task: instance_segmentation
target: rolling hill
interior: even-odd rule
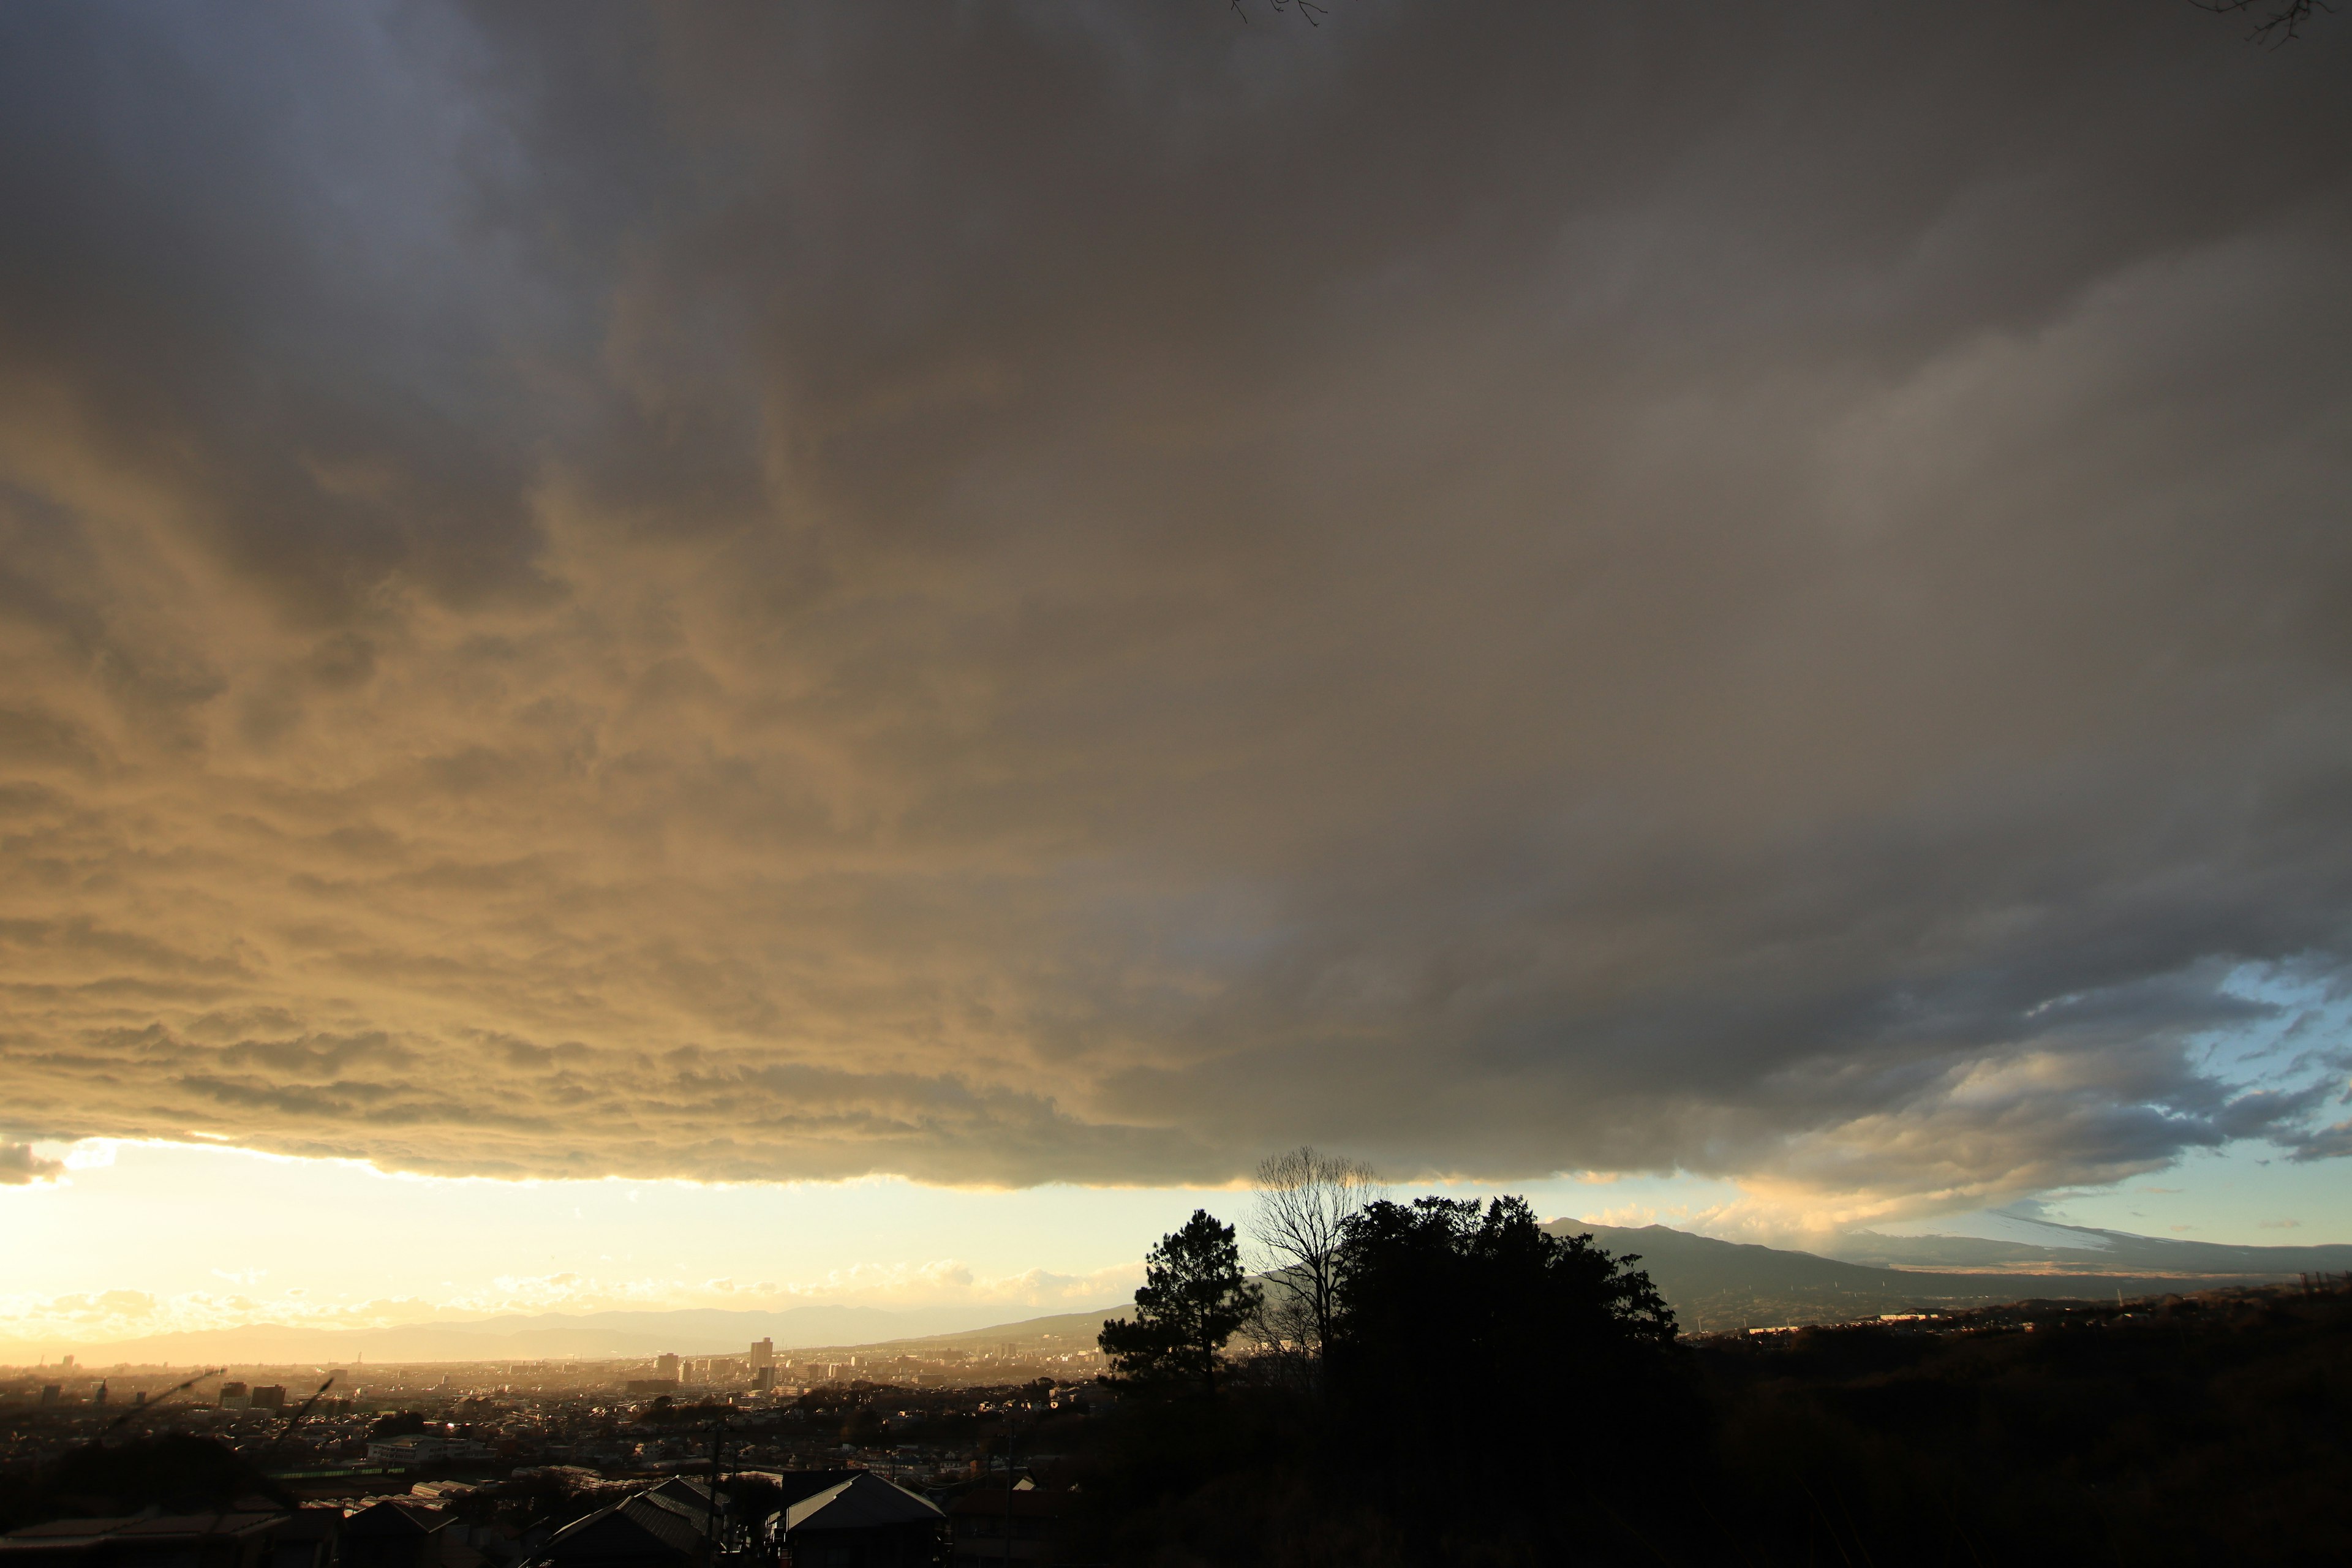
[[[1848,1319],[1888,1312],[1990,1305],[2030,1298],[2099,1300],[2161,1294],[2229,1283],[2256,1283],[2288,1279],[2313,1266],[2312,1254],[2343,1255],[2352,1263],[2352,1247],[2310,1248],[2218,1247],[2177,1253],[2149,1237],[2117,1237],[2149,1244],[2152,1250],[2116,1247],[2110,1254],[2116,1265],[2104,1270],[2001,1268],[1931,1269],[1828,1258],[1806,1252],[1718,1240],[1657,1226],[1628,1229],[1560,1219],[1546,1227],[1559,1233],[1587,1233],[1614,1254],[1635,1254],[1690,1331]],[[1943,1260],[1953,1254],[1922,1247],[1908,1256]],[[2150,1267],[2157,1260],[2172,1261],[2175,1268]]]

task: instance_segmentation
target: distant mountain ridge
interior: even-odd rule
[[[1852,1232],[1837,1239],[1836,1255],[1848,1261],[1911,1268],[2009,1269],[2040,1273],[2229,1275],[2261,1273],[2281,1275],[2352,1270],[2352,1245],[2249,1246],[2146,1236],[2000,1215],[2010,1234],[1997,1237],[1960,1235],[1892,1236],[1872,1231]]]
[[[2032,1221],[2029,1239],[1854,1233],[1838,1240],[1843,1258],[1704,1237],[1660,1226],[1621,1227],[1561,1218],[1546,1224],[1554,1234],[1588,1234],[1613,1254],[1636,1254],[1688,1331],[1843,1320],[1886,1312],[1991,1304],[2029,1298],[2111,1299],[2290,1279],[2303,1272],[2352,1271],[2352,1246],[2246,1247],[2151,1237]],[[94,1346],[0,1345],[24,1361],[71,1348],[86,1367],[120,1363],[230,1364],[534,1361],[740,1353],[754,1339],[772,1338],[780,1351],[840,1350],[921,1343],[969,1347],[1005,1342],[1037,1349],[1091,1342],[1103,1320],[1132,1311],[1124,1302],[1072,1313],[1005,1321],[1003,1308],[967,1306],[899,1310],[816,1305],[766,1311],[708,1309],[522,1314],[374,1330],[326,1330],[268,1324],[160,1335]]]
[[[2116,1244],[2096,1255],[2107,1262],[2101,1269],[1927,1269],[1830,1258],[1806,1252],[1719,1240],[1656,1226],[1631,1228],[1556,1219],[1545,1226],[1557,1234],[1588,1234],[1612,1254],[1635,1254],[1688,1331],[1835,1321],[1889,1312],[1988,1305],[2024,1299],[2104,1299],[2165,1294],[2221,1284],[2273,1282],[2315,1269],[2352,1268],[2352,1247],[2266,1248],[2210,1247],[2204,1250],[2145,1252],[2120,1244],[2139,1241],[2161,1249],[2173,1245],[2113,1232]],[[2155,1256],[2175,1260],[2171,1268],[2150,1268],[2140,1260]],[[1949,1256],[1923,1246],[1910,1254],[1924,1259]],[[1948,1241],[1955,1238],[1875,1238]]]

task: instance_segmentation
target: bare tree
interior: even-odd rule
[[[1273,1287],[1252,1329],[1268,1348],[1293,1348],[1319,1354],[1339,1303],[1340,1247],[1347,1220],[1385,1194],[1370,1165],[1302,1147],[1262,1161],[1255,1173],[1256,1202],[1250,1224],[1251,1237],[1263,1257],[1267,1282]]]
[[[2279,45],[2300,39],[2303,27],[2311,21],[2315,12],[2333,12],[2325,0],[2189,0],[2199,8],[2218,15],[2247,15],[2252,24],[2247,41]]]
[[[1274,14],[1280,16],[1290,10],[1294,5],[1300,15],[1312,26],[1319,26],[1321,17],[1328,13],[1328,5],[1311,0],[1269,0],[1270,8]],[[1243,0],[1231,0],[1231,9],[1245,22],[1249,20],[1249,13]]]

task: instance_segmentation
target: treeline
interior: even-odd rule
[[[1977,1564],[2001,1562],[2264,1563],[2333,1559],[2352,1531],[2352,1296],[2336,1287],[2109,1310],[2072,1304],[1930,1331],[1895,1325],[1687,1342],[1635,1258],[1544,1232],[1524,1201],[1390,1200],[1360,1169],[1303,1151],[1263,1170],[1246,1260],[1240,1233],[1202,1211],[1152,1249],[1134,1317],[1106,1324],[1101,1340],[1125,1398],[1087,1456],[1079,1531],[1059,1547],[1066,1561],[1156,1564],[1850,1563]]]
[[[1134,1318],[1106,1323],[1099,1342],[1128,1397],[1093,1485],[1093,1552],[1129,1561],[1339,1563],[1573,1559],[1635,1551],[1673,1484],[1671,1456],[1686,1447],[1706,1419],[1675,1348],[1675,1317],[1633,1257],[1614,1257],[1585,1237],[1549,1235],[1523,1199],[1391,1201],[1361,1168],[1302,1150],[1262,1170],[1254,1237],[1261,1268],[1251,1278],[1235,1229],[1202,1211],[1151,1249]]]

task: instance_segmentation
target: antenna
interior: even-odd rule
[[[308,1415],[315,1405],[334,1384],[337,1374],[331,1373],[327,1378],[287,1422],[260,1457],[266,1460],[274,1455],[294,1430]]]
[[[173,1396],[186,1391],[199,1382],[225,1372],[226,1367],[204,1370],[154,1399],[133,1406],[108,1426],[100,1435],[96,1441],[100,1444],[118,1430],[136,1418],[152,1412]]]
[[[713,1422],[709,1488],[706,1501],[706,1516],[702,1546],[704,1560],[707,1563],[716,1555],[717,1546],[716,1531],[721,1459],[727,1433],[726,1417],[722,1413]]]

